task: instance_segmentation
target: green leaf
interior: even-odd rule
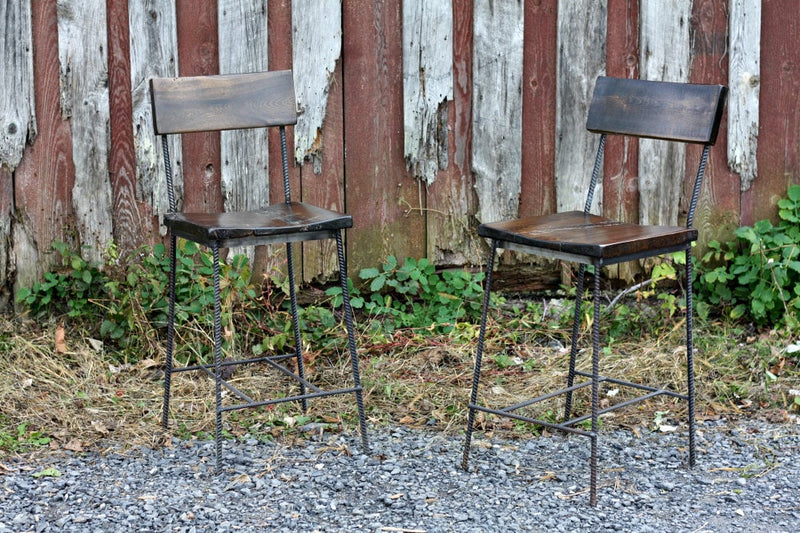
[[[54,467],[50,467],[42,470],[38,472],[32,474],[32,477],[36,478],[45,477],[58,477],[62,476],[62,472]]]

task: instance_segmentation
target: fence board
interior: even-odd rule
[[[348,93],[344,100],[346,208],[353,215],[355,227],[348,240],[348,257],[355,269],[380,263],[389,254],[405,257],[421,257],[425,252],[424,234],[425,218],[420,209],[425,205],[424,188],[406,172],[403,155],[401,18],[399,3],[378,0],[367,5],[356,2],[344,2],[343,7],[343,49],[346,60],[343,65],[343,83]],[[412,210],[406,217],[405,211]]]
[[[760,71],[761,0],[731,0],[729,18],[729,39],[730,43],[728,115],[729,119],[728,137],[728,165],[741,175],[741,187],[746,191],[757,174],[757,159]]]
[[[157,226],[153,227],[152,213],[147,204],[136,199],[136,167],[132,115],[131,75],[129,58],[130,54],[130,43],[128,9],[127,2],[112,2],[108,4],[107,22],[109,91],[110,111],[110,138],[112,150],[109,155],[109,175],[113,199],[113,231],[114,239],[122,255],[126,255],[142,244],[148,242],[147,235],[157,236]]]
[[[691,9],[691,0],[642,0],[640,7],[641,40],[640,49],[640,74],[643,79],[664,81],[685,82],[689,80],[690,45],[689,32]],[[645,224],[665,224],[674,225],[678,223],[679,201],[684,179],[683,172],[672,170],[685,168],[685,147],[680,144],[642,139],[639,144],[639,177],[640,204],[639,221]]]
[[[480,222],[490,222],[517,216],[521,188],[522,96],[523,38],[524,12],[522,2],[476,2],[474,18],[473,73],[473,125],[472,166],[479,205],[477,217]]]
[[[472,109],[471,105],[472,89],[473,1],[453,3],[453,32],[452,52],[453,74],[453,99],[448,104],[448,164],[446,169],[438,173],[436,180],[427,187],[427,257],[436,264],[451,265],[478,264],[484,257],[472,223],[476,207],[476,196],[472,186],[470,162],[471,144]]]
[[[147,204],[159,219],[159,231],[161,235],[166,235],[166,228],[160,223],[164,213],[168,211],[168,199],[163,167],[163,157],[160,139],[156,139],[154,134],[148,83],[151,77],[178,76],[177,41],[177,23],[174,3],[169,0],[128,1],[130,45],[132,119],[136,160],[136,177],[137,199]],[[183,171],[181,142],[179,136],[171,136],[169,147],[171,159],[176,201],[180,205],[183,200]]]
[[[585,126],[591,96],[596,78],[605,72],[605,44],[607,16],[607,2],[594,0],[559,0],[558,9],[557,73],[556,134],[556,158],[555,162],[557,203],[558,212],[583,208],[594,162],[598,140],[596,135],[588,133]],[[599,182],[596,191],[593,212],[602,213],[603,183]]]
[[[253,210],[269,205],[269,169],[268,132],[264,129],[253,130],[225,131],[221,132],[220,162],[222,199],[225,211]],[[266,71],[268,67],[267,6],[266,0],[218,0],[219,73],[227,74]],[[253,265],[256,260],[255,246],[247,246],[231,250],[231,254],[245,254]]]
[[[416,178],[423,180],[429,185],[435,180],[438,171],[448,167],[448,103],[453,97],[453,16],[451,3],[438,0],[404,0],[402,28],[403,64],[404,144],[404,154],[408,168]]]
[[[108,78],[107,73],[106,8],[104,0],[58,0],[58,32],[62,95],[62,113],[70,118],[72,129],[72,155],[75,166],[75,179],[72,196],[81,248],[80,252],[87,260],[100,261],[104,252],[112,240],[112,201],[108,173],[108,155],[110,147]]]

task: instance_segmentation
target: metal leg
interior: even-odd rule
[[[162,410],[162,428],[168,429],[170,396],[171,386],[171,377],[173,366],[174,334],[175,302],[176,253],[176,237],[170,234],[170,262],[169,295],[168,322],[166,354],[164,384],[164,393]]]
[[[216,464],[216,473],[220,474],[222,465],[221,448],[222,426],[221,371],[221,319],[220,286],[219,250],[218,245],[215,241],[212,246],[213,258],[214,296],[214,362],[216,417],[215,440]]]
[[[297,365],[297,374],[301,379],[300,383],[301,395],[306,395],[304,364],[302,354],[302,343],[300,331],[297,299],[295,283],[293,255],[292,243],[286,243],[289,284],[293,331],[295,343],[295,354]],[[301,400],[303,412],[308,411],[308,403],[306,397]]]
[[[363,394],[360,377],[357,352],[355,342],[353,314],[351,305],[348,285],[347,280],[347,274],[342,235],[341,231],[336,233],[337,254],[339,265],[339,274],[343,300],[344,316],[348,339],[348,347],[350,354],[352,371],[353,375],[359,420],[359,427],[362,441],[362,445],[364,452],[368,451],[369,447],[363,398]]]
[[[599,358],[600,348],[599,344],[600,330],[600,285],[601,265],[595,264],[593,297],[594,301],[594,309],[592,339],[592,369],[591,402],[591,434],[590,471],[590,506],[597,506],[597,478],[598,456],[598,434],[599,430],[598,423],[599,383]]]
[[[483,304],[474,371],[472,387],[468,415],[465,443],[462,460],[462,468],[467,471],[474,422],[475,412],[474,406],[477,402],[477,396],[485,335],[487,317],[490,299],[493,265],[495,258],[497,247],[497,241],[493,239],[488,261]]]
[[[694,379],[693,356],[693,299],[692,292],[693,288],[692,281],[692,261],[691,246],[687,246],[685,254],[686,266],[686,311],[687,315],[686,320],[687,375],[688,385],[687,395],[688,399],[689,450],[689,464],[690,468],[694,468],[696,459],[695,450],[695,394]]]
[[[572,332],[571,345],[567,387],[572,387],[574,383],[577,352],[582,314],[582,300],[586,267],[584,264],[580,264],[579,268],[574,309],[574,315]],[[572,410],[572,400],[573,398],[572,391],[568,391],[565,396],[564,421],[570,418]]]

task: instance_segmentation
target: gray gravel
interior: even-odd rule
[[[434,532],[439,531],[686,531],[706,532],[753,531],[800,532],[800,425],[714,421],[701,424],[697,468],[685,468],[685,434],[675,433],[606,431],[601,436],[599,505],[595,510],[588,506],[588,440],[580,437],[549,436],[527,440],[487,439],[477,432],[473,447],[470,473],[458,468],[463,437],[403,428],[372,430],[372,453],[362,454],[355,435],[323,434],[318,439],[291,446],[251,439],[225,443],[226,469],[218,478],[210,474],[214,453],[213,443],[174,441],[172,446],[154,450],[139,448],[125,452],[68,454],[0,463],[0,531],[140,531],[308,531]],[[48,469],[58,470],[59,476],[45,475]]]

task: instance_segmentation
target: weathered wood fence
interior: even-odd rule
[[[482,259],[482,245],[473,234],[476,223],[521,214],[541,214],[582,205],[582,191],[597,141],[584,132],[585,115],[594,80],[599,74],[730,85],[731,98],[718,147],[713,153],[697,222],[705,239],[726,237],[735,226],[775,216],[775,202],[800,175],[800,11],[794,0],[111,0],[0,0],[0,92],[0,307],[6,306],[15,287],[28,285],[53,264],[52,241],[70,242],[88,259],[98,259],[113,241],[124,253],[164,237],[159,221],[167,206],[146,91],[149,77],[206,74],[293,68],[301,117],[293,133],[294,166],[290,170],[303,200],[352,213],[356,226],[346,237],[351,271],[380,262],[386,255],[428,257],[440,265],[478,264]],[[275,154],[264,135],[194,135],[184,137],[175,169],[181,202],[186,209],[254,208],[282,197]],[[675,223],[681,219],[686,204],[665,201],[665,196],[681,190],[683,170],[694,166],[699,151],[667,151],[658,143],[615,140],[610,143],[601,191],[596,209],[627,220]],[[335,268],[332,251],[317,244],[303,247],[303,278],[327,277]],[[249,251],[261,269],[280,261],[267,250]],[[675,170],[675,182],[649,179],[659,167]]]

